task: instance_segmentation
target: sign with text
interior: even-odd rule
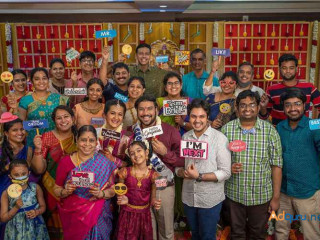
[[[208,144],[207,142],[188,140],[181,140],[180,151],[180,157],[191,158],[206,160],[208,156]]]
[[[48,120],[46,119],[38,119],[40,120],[35,120],[23,121],[23,128],[27,131],[29,131],[35,129],[43,128],[47,128],[49,127]]]
[[[92,117],[91,120],[91,124],[94,125],[103,125],[105,120],[104,118]]]
[[[94,174],[93,172],[79,171],[72,171],[71,177],[72,183],[73,184],[77,187],[81,187],[88,188],[94,185]]]
[[[217,48],[213,48],[211,52],[212,56],[220,56],[229,57],[231,55],[230,50],[231,49],[223,49]]]
[[[64,95],[87,95],[87,89],[85,88],[65,88],[64,91]]]
[[[190,51],[176,51],[175,54],[175,65],[189,65],[190,63]]]
[[[169,56],[168,55],[164,55],[162,56],[156,56],[155,61],[156,59],[156,63],[165,63],[169,61]]]
[[[163,130],[161,125],[157,125],[155,126],[143,129],[143,134],[144,138],[148,139],[149,138],[150,138],[163,134]]]
[[[117,140],[120,140],[121,134],[120,132],[115,132],[117,131],[110,130],[103,128],[101,130],[101,134],[103,137]]]
[[[67,62],[70,62],[75,59],[79,57],[80,55],[80,54],[77,50],[72,47],[68,49],[67,48],[66,54],[66,58]]]
[[[116,92],[114,96],[116,99],[120,100],[125,103],[128,102],[128,97],[121,94],[117,92]]]
[[[320,119],[311,119],[313,120],[309,120],[309,126],[310,130],[319,130],[320,128]]]
[[[230,142],[228,146],[229,150],[233,152],[238,152],[245,151],[246,149],[246,143],[244,141],[240,140],[235,140],[231,142]]]
[[[165,176],[160,176],[158,177],[157,177],[155,181],[156,189],[159,190],[164,190],[167,186],[167,177]]]
[[[113,38],[117,36],[117,34],[116,30],[111,29],[113,30],[107,30],[95,31],[95,38],[105,38],[109,37]]]
[[[183,99],[179,100],[164,100],[163,103],[163,115],[165,116],[182,115],[187,115],[187,107],[188,103],[187,99]]]

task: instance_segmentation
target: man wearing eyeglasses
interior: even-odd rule
[[[230,142],[229,148],[232,152],[232,168],[231,166],[232,175],[230,179],[226,181],[225,187],[226,199],[229,209],[231,224],[231,240],[259,239],[265,239],[265,227],[268,221],[269,215],[272,211],[276,212],[279,207],[282,172],[282,152],[280,138],[275,128],[268,122],[258,118],[260,98],[259,94],[250,90],[245,90],[239,94],[236,100],[236,106],[239,118],[231,121],[222,127],[221,132],[225,134]],[[236,148],[236,142],[238,147]]]
[[[310,117],[312,116],[312,108],[310,103],[312,102],[313,106],[317,108],[320,113],[320,93],[317,89],[312,83],[306,82],[300,82],[296,77],[298,69],[298,60],[294,55],[290,54],[285,54],[280,57],[278,61],[279,65],[280,74],[283,80],[281,83],[272,85],[268,88],[266,92],[270,102],[266,102],[261,106],[260,113],[260,117],[263,119],[267,119],[271,115],[273,124],[276,125],[282,120],[286,119],[286,115],[284,113],[283,108],[280,103],[280,95],[285,92],[288,88],[295,87],[300,89],[306,94],[307,98],[305,109],[306,111],[306,115]]]
[[[282,121],[276,126],[281,139],[283,154],[283,172],[280,197],[280,207],[277,214],[289,214],[293,217],[296,213],[302,216],[300,220],[303,232],[304,239],[320,239],[320,229],[318,219],[312,219],[312,215],[318,216],[320,212],[320,164],[319,160],[320,154],[320,130],[310,130],[309,125],[309,119],[304,115],[305,109],[305,105],[307,98],[303,91],[297,88],[291,88],[281,95],[281,102],[287,119]],[[276,239],[288,239],[291,227],[291,223],[286,216],[282,221],[276,221]]]

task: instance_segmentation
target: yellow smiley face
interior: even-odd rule
[[[264,73],[264,79],[267,81],[272,81],[274,79],[275,75],[274,71],[271,69],[267,69]]]
[[[8,187],[7,192],[9,197],[15,199],[13,198],[18,198],[22,193],[22,189],[21,185],[17,184],[12,184]]]
[[[114,190],[116,194],[122,196],[120,195],[125,195],[127,193],[127,189],[128,190],[126,185],[122,183],[118,183],[114,185]]]
[[[225,103],[221,104],[219,108],[220,110],[220,112],[225,114],[230,112],[231,111],[231,107],[228,103]]]
[[[6,83],[10,83],[13,79],[13,76],[11,72],[7,71],[3,72],[2,71],[1,78],[2,82]]]
[[[132,51],[132,47],[128,44],[124,44],[126,45],[123,45],[122,50],[123,53],[127,55],[130,55]]]

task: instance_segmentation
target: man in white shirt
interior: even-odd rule
[[[194,99],[188,107],[188,113],[193,129],[183,135],[183,140],[207,142],[209,147],[208,148],[207,159],[203,160],[192,158],[185,158],[185,168],[175,169],[178,176],[184,178],[182,193],[182,199],[186,216],[192,232],[192,239],[198,239],[207,240],[216,239],[216,227],[219,220],[222,203],[225,198],[224,189],[224,183],[231,175],[231,153],[227,148],[228,142],[227,138],[220,132],[212,128],[208,123],[208,119],[210,111],[210,107],[207,102],[201,99]]]

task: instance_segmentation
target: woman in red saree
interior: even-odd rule
[[[77,137],[77,143],[78,151],[69,156],[65,156],[60,162],[57,169],[56,178],[56,183],[54,189],[54,194],[62,199],[59,204],[59,213],[63,228],[64,238],[70,240],[93,239],[105,240],[109,239],[110,233],[112,229],[112,215],[110,207],[110,198],[114,196],[114,191],[112,187],[114,172],[117,168],[116,164],[100,153],[96,153],[97,141],[97,134],[95,128],[90,125],[84,125],[79,130]],[[91,175],[93,172],[94,180],[90,180],[84,176],[83,182],[94,184],[89,187],[76,186],[75,179],[71,176],[87,175]]]
[[[47,209],[44,215],[49,234],[51,240],[63,239],[62,225],[58,214],[57,203],[59,202],[59,198],[55,196],[53,192],[56,176],[56,170],[59,162],[63,157],[76,151],[75,137],[76,133],[76,128],[74,124],[74,114],[70,107],[60,105],[53,110],[52,119],[56,126],[54,130],[43,134],[42,137],[37,135],[35,141],[39,141],[36,147],[40,144],[41,152],[39,149],[39,154],[35,153],[33,157],[32,164],[33,169],[39,174],[43,174],[42,178],[42,182]]]

